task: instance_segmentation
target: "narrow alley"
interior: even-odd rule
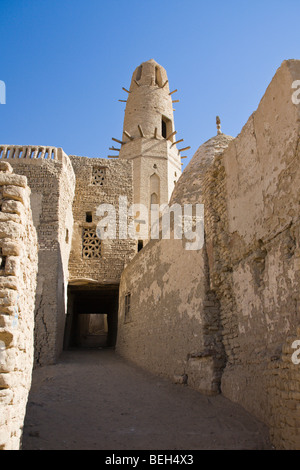
[[[123,359],[111,349],[82,350],[64,351],[58,364],[34,369],[32,387],[29,398],[24,428],[22,450],[175,450],[270,449],[267,428],[252,417],[238,405],[231,402],[220,395],[211,397],[205,396],[185,385],[176,385],[165,379],[150,374]]]

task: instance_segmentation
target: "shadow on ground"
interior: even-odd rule
[[[23,434],[22,450],[160,450],[269,449],[268,432],[265,426],[256,420],[242,408],[221,396],[207,397],[184,385],[175,385],[166,380],[152,375],[121,358],[111,348],[101,350],[83,350],[65,351],[56,365],[47,366],[34,370]]]

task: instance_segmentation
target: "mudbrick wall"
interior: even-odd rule
[[[229,146],[220,159],[216,160],[208,186],[217,188],[212,196],[211,203],[216,217],[215,230],[209,237],[211,284],[220,302],[226,365],[222,377],[221,388],[224,395],[242,405],[270,426],[272,439],[278,448],[300,448],[300,366],[292,362],[292,343],[299,333],[300,317],[299,305],[300,279],[299,275],[300,259],[299,243],[300,157],[299,145],[300,127],[300,106],[292,101],[293,90],[292,85],[300,76],[300,62],[291,60],[283,63],[275,75],[259,105],[257,111],[251,116],[239,135]]]
[[[207,394],[214,394],[220,392],[220,377],[224,364],[224,355],[221,339],[219,317],[219,303],[209,284],[209,267],[206,247],[199,249],[188,249],[188,241],[184,236],[180,239],[174,239],[174,226],[169,239],[151,240],[126,268],[121,277],[117,351],[127,358],[157,374],[163,375],[176,382],[186,383],[193,388]],[[210,168],[215,156],[223,152],[232,138],[228,136],[218,135],[202,145],[189,164],[176,186],[170,201],[170,207],[179,207],[183,215],[184,204],[195,205],[204,201],[202,180]],[[126,307],[130,295],[130,309]]]
[[[118,161],[106,159],[70,156],[76,177],[76,187],[73,208],[74,225],[71,254],[69,263],[70,283],[84,284],[91,282],[102,284],[118,284],[125,265],[133,257],[137,250],[137,241],[126,237],[122,238],[119,225],[119,196],[126,198],[126,208],[124,212],[124,216],[133,202],[132,173],[132,163],[126,160]],[[116,231],[115,238],[100,240],[96,232],[98,222],[108,215],[105,211],[101,215],[97,215],[97,208],[103,204],[110,204],[115,210]],[[127,224],[131,222],[132,218],[128,213]]]
[[[33,217],[33,221],[37,231],[38,241],[38,277],[36,294],[35,325],[35,365],[42,365],[55,362],[62,351],[67,299],[68,265],[73,226],[72,206],[75,186],[75,175],[68,156],[59,148],[49,147],[37,147],[5,146],[0,148],[1,159],[10,163],[16,173],[26,176],[31,192],[30,200]]]
[[[19,450],[28,394],[31,383],[31,376],[33,365],[33,356],[34,342],[33,337],[35,292],[38,261],[37,252],[37,240],[36,231],[33,225],[29,199],[30,193],[26,177],[14,174],[9,163],[0,161],[0,203],[1,207],[0,216],[0,291],[0,450]]]

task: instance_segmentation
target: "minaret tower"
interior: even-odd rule
[[[152,59],[138,66],[133,74],[129,90],[122,88],[127,94],[122,140],[113,139],[121,144],[119,159],[131,159],[133,163],[134,197],[134,203],[142,204],[149,208],[151,204],[168,204],[176,182],[181,174],[181,155],[176,146],[176,133],[174,124],[173,107],[174,102],[172,97],[176,90],[170,92],[166,70]],[[179,142],[184,141],[180,138]],[[190,147],[186,147],[183,151]]]

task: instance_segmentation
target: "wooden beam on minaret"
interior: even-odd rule
[[[121,144],[122,145],[126,143],[127,142],[124,142],[114,138],[111,139],[116,142]]]
[[[172,103],[176,103],[180,102],[180,100],[172,100]]]
[[[123,131],[123,132],[130,140],[134,140],[134,139],[127,131]]]
[[[168,82],[168,80],[166,80],[164,84],[163,84],[161,88],[164,88],[165,86]]]
[[[120,99],[117,101],[121,102],[125,102],[126,104],[127,100],[122,100]]]
[[[181,159],[183,159],[187,158],[187,156],[181,156]]]
[[[173,91],[168,94],[171,95],[179,90],[176,89],[174,90]]]
[[[115,158],[115,159],[120,157],[116,156],[112,156],[108,155],[108,158]]]
[[[122,87],[123,90],[129,94],[132,93],[126,89],[127,88]]]
[[[181,149],[179,149],[179,152],[190,149],[192,147],[189,146]]]
[[[120,150],[119,148],[111,147],[110,146],[109,150],[117,151],[121,151]]]
[[[177,131],[173,131],[167,138],[167,140],[168,140],[177,133]]]
[[[181,139],[177,141],[172,143],[171,146],[172,148],[172,146],[184,141],[184,139]]]
[[[141,137],[145,137],[141,126],[142,125],[138,124],[138,127]]]

